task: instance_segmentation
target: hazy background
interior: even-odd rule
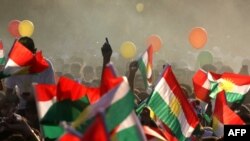
[[[54,56],[60,56],[67,58],[74,56],[82,56],[87,63],[94,63],[101,64],[101,61],[95,61],[95,59],[100,60],[101,53],[100,48],[104,42],[107,36],[114,51],[115,56],[119,56],[119,49],[121,44],[125,41],[133,41],[137,47],[137,56],[147,48],[146,43],[146,38],[152,34],[157,34],[162,38],[163,46],[159,52],[155,54],[155,61],[162,59],[168,62],[175,62],[180,65],[185,65],[191,68],[195,66],[196,57],[202,51],[210,51],[214,57],[214,62],[221,61],[225,64],[231,66],[235,71],[239,70],[243,60],[249,58],[250,49],[249,45],[250,39],[250,20],[249,16],[250,10],[250,0],[0,0],[0,37],[3,41],[5,50],[7,53],[15,39],[9,33],[7,29],[8,23],[12,20],[29,20],[33,22],[35,26],[35,30],[32,36],[35,42],[37,48],[43,50],[45,56],[49,57]],[[190,30],[197,26],[203,27],[207,30],[208,36],[208,41],[206,45],[203,49],[193,49],[188,41],[188,35]],[[145,9],[141,12],[136,11],[136,4],[143,3]]]

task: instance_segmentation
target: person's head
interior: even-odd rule
[[[82,71],[83,79],[87,81],[92,81],[94,77],[94,68],[91,66],[88,65],[84,67]]]
[[[36,50],[34,43],[34,42],[32,38],[28,37],[24,36],[26,37],[21,37],[18,41],[33,53],[36,53],[37,48]]]

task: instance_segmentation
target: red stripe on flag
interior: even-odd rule
[[[57,85],[57,97],[58,101],[61,101],[67,99],[71,99],[73,101],[78,100],[84,96],[86,95],[87,91],[88,90],[86,86],[82,85],[79,83],[66,77],[60,77],[59,81]]]
[[[231,110],[227,104],[226,100],[225,93],[226,92],[222,91],[217,95],[216,100],[215,107],[213,115],[221,122],[224,124],[228,124],[243,125],[245,124],[243,120],[233,111]]]
[[[121,77],[117,77],[115,73],[115,71],[112,65],[113,64],[110,64],[106,65],[103,71],[102,76],[100,91],[102,93],[100,93],[101,95],[99,96],[102,96],[110,90],[119,84],[123,81],[123,78]]]
[[[208,103],[210,101],[209,92],[210,92],[209,89],[203,87],[203,84],[206,82],[207,78],[207,73],[201,70],[198,70],[195,74],[192,79],[193,80],[194,92],[197,98],[203,101]]]
[[[43,71],[49,67],[49,64],[48,63],[43,56],[41,51],[40,51],[36,53],[33,59],[30,70],[31,73],[38,73]]]
[[[1,39],[0,42],[0,50],[3,50],[3,44]]]
[[[83,136],[82,141],[107,141],[109,140],[109,136],[108,136],[104,121],[101,115],[102,114],[97,114],[96,118],[95,119],[95,120],[85,132]]]
[[[59,141],[81,141],[81,139],[77,136],[70,133],[68,133],[64,134],[61,138],[60,136]]]
[[[250,84],[250,76],[237,74],[231,73],[223,73],[221,77],[221,78],[230,80],[231,81],[237,85],[239,86],[243,85]]]
[[[33,87],[35,87],[36,96],[38,101],[46,101],[51,100],[55,95],[56,97],[56,85],[50,84],[37,84]]]
[[[185,116],[189,125],[195,128],[196,126],[199,122],[199,120],[194,110],[188,101],[186,96],[184,94],[173,73],[170,65],[169,67],[167,67],[163,75],[165,80],[169,86],[175,96],[178,100],[181,105],[182,108]]]
[[[9,58],[13,60],[14,62],[20,66],[28,66],[32,63],[33,59],[33,55],[31,51],[27,49],[27,48],[17,41],[16,41],[10,53]]]

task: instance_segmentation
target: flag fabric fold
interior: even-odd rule
[[[72,124],[73,127],[79,130],[85,130],[83,129],[87,127],[83,127],[85,122],[91,121],[92,118],[99,112],[97,111],[103,110],[105,114],[105,121],[108,131],[109,132],[110,132],[118,125],[130,114],[134,107],[134,97],[130,88],[127,80],[126,77],[123,77],[123,81],[117,86],[110,91],[101,98],[100,100],[93,104],[88,106],[78,117]],[[122,108],[122,113],[121,111]]]
[[[64,129],[59,126],[60,121],[66,121],[70,122],[74,120],[82,111],[89,103],[87,96],[86,97],[87,88],[77,82],[65,77],[61,77],[57,85],[41,84],[34,85],[36,96],[38,108],[38,112],[39,118],[41,122],[42,127],[44,136],[51,138],[56,138],[63,134]]]
[[[168,126],[173,134],[178,140],[183,141],[190,137],[192,133],[198,124],[199,122],[198,117],[189,103],[177,81],[171,69],[171,66],[167,66],[164,71],[160,80],[157,84],[154,90],[149,99],[148,104],[158,118],[167,126]]]
[[[3,72],[6,76],[15,75],[27,74],[38,73],[43,71],[49,67],[49,65],[43,56],[41,51],[39,51],[35,54],[34,54],[19,42],[17,41],[16,41],[13,46],[10,53],[9,52],[9,57],[4,69]]]
[[[109,135],[106,128],[105,121],[103,118],[103,114],[102,113],[98,113],[95,118],[94,120],[84,133],[82,138],[81,141],[109,141],[110,139]]]
[[[233,111],[231,110],[227,104],[226,98],[225,96],[225,92],[223,91],[221,91],[217,96],[216,98],[214,111],[213,114],[213,129],[215,133],[218,137],[222,137],[224,133],[224,125],[231,125],[229,124],[236,125],[243,125],[245,124],[243,120]]]
[[[222,90],[225,92],[226,98],[229,103],[233,103],[235,102],[240,103],[244,99],[245,93],[246,95],[250,88],[250,76],[232,73],[223,73],[220,78],[213,79],[213,77],[216,75],[212,74],[211,73],[210,77],[208,77],[211,84],[211,90],[210,97],[214,99],[216,98],[217,94],[221,92]]]
[[[194,93],[197,99],[198,99],[207,103],[210,101],[209,92],[210,94],[210,83],[207,77],[207,72],[203,71],[205,70],[199,69],[194,75],[192,79],[193,81]]]
[[[131,140],[136,141],[145,141],[146,139],[140,122],[134,111],[132,111],[126,118],[126,119],[121,122],[115,130],[115,131],[111,137],[112,140],[123,141]]]

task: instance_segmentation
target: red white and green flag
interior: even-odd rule
[[[145,141],[146,139],[146,138],[143,131],[141,124],[137,116],[133,110],[126,118],[126,119],[121,122],[116,128],[114,133],[111,136],[111,140],[124,141],[132,140],[133,141]]]
[[[87,91],[88,93],[88,89],[82,85],[77,82],[65,77],[61,77],[57,85],[49,84],[38,84],[34,86],[35,89],[38,108],[38,112],[39,118],[41,122],[42,127],[44,136],[51,138],[56,138],[60,136],[64,132],[63,128],[59,126],[60,121],[65,121],[70,122],[77,118],[78,116],[87,105],[89,105],[88,99],[86,96]]]
[[[1,73],[2,76],[1,77],[14,75],[27,74],[38,73],[43,71],[49,67],[48,63],[47,62],[43,56],[41,51],[38,51],[38,52],[34,54],[19,42],[17,41],[16,41],[13,46],[10,53],[9,52],[9,57],[4,69]]]
[[[222,137],[224,133],[224,125],[243,125],[245,124],[243,120],[233,111],[231,110],[227,104],[226,97],[225,98],[225,93],[226,92],[222,91],[218,94],[217,95],[215,103],[215,106],[213,114],[213,125],[212,125],[214,132],[218,137]]]
[[[2,40],[0,40],[0,65],[5,65],[5,61],[6,63],[4,52]]]
[[[249,91],[250,87],[250,76],[238,74],[230,73],[223,73],[220,78],[215,78],[214,76],[216,75],[212,74],[208,76],[208,77],[211,84],[211,90],[210,97],[214,99],[216,98],[217,94],[223,90],[225,91],[226,98],[228,103],[238,102],[236,103],[242,102],[243,99],[245,95]]]
[[[199,69],[194,75],[192,79],[193,81],[194,92],[197,99],[198,99],[207,103],[208,102],[210,101],[209,92],[210,94],[210,83],[207,77],[207,72],[203,71],[205,70]]]
[[[151,46],[150,45],[147,49],[138,60],[139,65],[139,69],[143,77],[144,83],[146,88],[147,88],[152,85],[153,79],[153,71],[152,73],[153,67],[153,47]]]
[[[132,91],[131,91],[126,77],[123,77],[123,81],[117,86],[111,90],[103,96],[102,96],[100,100],[84,109],[74,122],[72,122],[72,126],[78,130],[84,130],[84,124],[92,120],[99,111],[104,111],[104,117],[108,132],[110,132],[115,128],[133,111],[134,107],[134,97]],[[122,112],[119,111],[123,110],[122,111]]]
[[[167,66],[164,71],[162,75],[162,77],[157,84],[149,99],[148,104],[158,118],[167,126],[168,126],[171,131],[176,138],[180,141],[184,141],[189,138],[198,124],[199,122],[198,117],[185,96],[174,75],[172,71],[171,66]]]

